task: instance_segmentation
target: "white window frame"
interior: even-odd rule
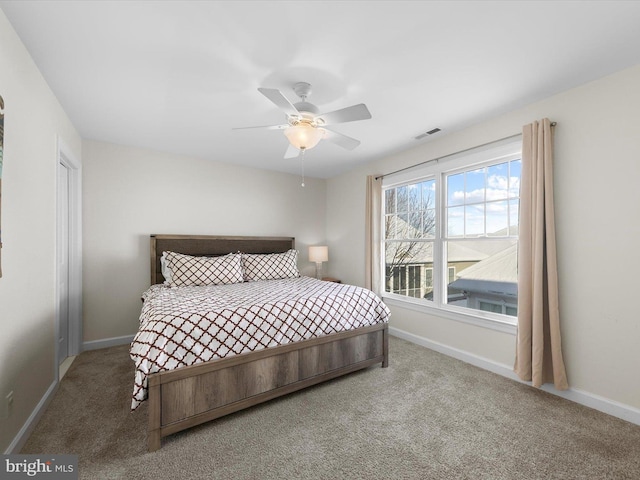
[[[448,265],[441,260],[444,259],[443,249],[446,241],[446,220],[443,215],[445,211],[446,195],[445,174],[468,170],[488,164],[498,163],[521,158],[522,138],[518,135],[504,140],[461,152],[447,157],[429,162],[401,172],[384,176],[382,185],[383,191],[389,188],[416,183],[426,180],[435,179],[437,196],[435,213],[436,233],[434,244],[433,300],[425,300],[396,294],[382,290],[382,297],[386,303],[424,313],[516,335],[517,318],[510,316],[466,308],[447,304],[443,301],[445,292],[442,292],[442,282],[437,280],[436,268],[440,268],[439,278],[448,278]],[[385,240],[383,231],[381,237],[382,242],[380,264],[383,277],[379,281],[384,287],[385,263]],[[384,229],[384,207],[382,210],[381,228]]]

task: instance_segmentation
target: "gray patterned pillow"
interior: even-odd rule
[[[243,282],[241,255],[237,254],[232,254],[216,257],[198,257],[171,252],[164,252],[166,268],[170,270],[169,278],[165,275],[169,285],[174,286],[198,286],[228,284],[239,283]]]
[[[242,262],[244,273],[244,281],[250,281],[300,277],[297,265],[297,256],[298,252],[292,249],[284,253],[266,254],[242,254]]]

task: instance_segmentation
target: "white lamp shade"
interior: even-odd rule
[[[309,246],[309,261],[317,263],[328,262],[328,246]]]
[[[317,145],[324,135],[324,130],[319,128],[314,127],[304,123],[300,123],[300,124],[286,128],[284,132],[290,143],[290,144],[299,149],[309,149],[314,147]]]

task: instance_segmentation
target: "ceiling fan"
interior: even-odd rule
[[[301,100],[293,105],[278,89],[264,88],[258,88],[258,91],[264,95],[287,115],[287,124],[278,125],[234,128],[238,129],[250,129],[255,128],[264,129],[283,130],[290,144],[283,158],[293,158],[316,146],[323,138],[349,150],[356,148],[361,142],[353,138],[337,132],[328,127],[336,124],[373,118],[364,103],[329,112],[320,114],[320,110],[314,105],[308,102],[307,99],[311,93],[311,84],[304,82],[299,82],[293,85],[293,90]]]

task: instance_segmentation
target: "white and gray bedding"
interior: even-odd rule
[[[174,287],[166,285],[154,285],[142,295],[144,302],[140,319],[140,328],[131,345],[130,355],[135,363],[135,382],[131,408],[136,409],[147,397],[147,385],[148,375],[199,363],[385,322],[389,320],[389,310],[379,297],[369,290],[355,286],[322,281],[307,277],[272,279],[222,285]]]

